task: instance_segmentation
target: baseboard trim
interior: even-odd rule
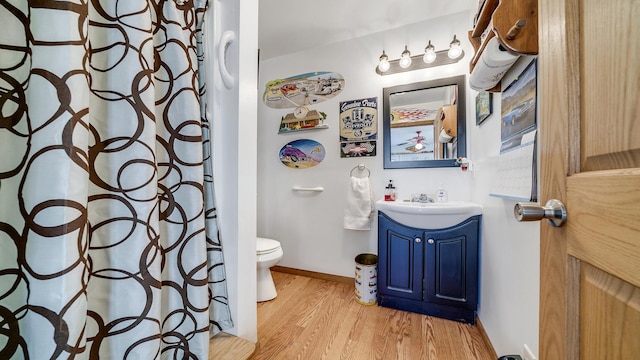
[[[317,272],[286,267],[276,265],[270,268],[273,272],[274,271],[296,275],[304,276],[312,278],[348,284],[354,284],[354,278],[335,275]]]
[[[497,354],[491,342],[479,317],[476,317],[476,326],[478,329],[480,333],[485,344],[489,350],[491,357],[491,358],[496,359],[498,358]]]

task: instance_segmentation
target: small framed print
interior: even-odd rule
[[[476,97],[476,125],[479,125],[491,115],[493,110],[492,101],[492,93],[485,91],[480,91]]]

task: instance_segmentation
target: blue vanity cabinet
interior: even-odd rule
[[[478,251],[480,215],[473,216],[454,226],[441,229],[422,229],[406,226],[395,221],[379,210],[378,217],[378,302],[380,306],[415,312],[475,324],[478,296]]]

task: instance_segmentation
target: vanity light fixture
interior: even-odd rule
[[[450,42],[450,47],[447,54],[449,58],[453,59],[457,58],[461,55],[463,51],[460,45],[460,41],[456,38],[456,34],[454,37],[451,43]]]
[[[456,63],[460,61],[464,56],[464,52],[459,41],[454,34],[453,41],[451,41],[449,49],[445,50],[436,51],[430,40],[425,48],[424,54],[411,56],[411,53],[406,45],[399,59],[389,60],[384,50],[379,58],[379,62],[376,68],[376,72],[380,75],[387,75],[438,66]]]

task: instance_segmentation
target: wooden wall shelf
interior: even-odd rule
[[[474,49],[475,53],[470,62],[470,73],[472,73],[475,66],[490,39],[496,36],[502,46],[511,53],[519,55],[538,55],[538,15],[537,0],[485,0],[474,28],[468,33],[469,39]],[[486,91],[500,92],[500,83],[495,87]]]
[[[485,3],[482,8],[477,22],[474,28],[471,32],[470,37],[477,38],[479,39],[481,35],[488,26],[491,19],[493,13],[498,5],[499,0],[485,0]]]

